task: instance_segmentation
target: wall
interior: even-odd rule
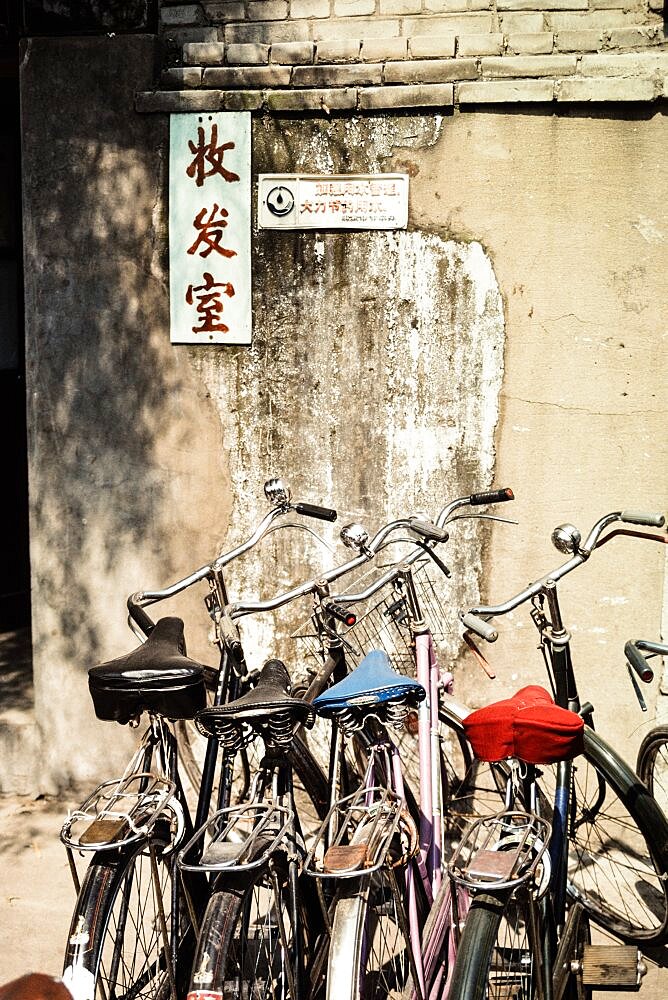
[[[411,175],[409,231],[401,234],[254,234],[255,334],[251,350],[169,346],[165,251],[167,118],[130,112],[135,90],[150,93],[152,47],[147,39],[33,40],[23,66],[30,455],[36,704],[49,756],[39,780],[44,789],[99,769],[122,733],[94,721],[85,690],[85,668],[129,648],[122,603],[129,592],[183,575],[221,546],[236,543],[263,508],[260,485],[268,474],[285,473],[297,493],[376,524],[405,505],[440,506],[440,498],[495,482],[515,487],[518,527],[501,525],[476,536],[461,521],[447,550],[453,566],[452,609],[486,596],[500,600],[556,563],[548,531],[569,518],[586,528],[601,513],[624,506],[666,508],[666,312],[666,126],[663,111],[519,112],[509,107],[467,112],[254,118],[254,170],[403,170]],[[637,741],[640,723],[620,658],[626,638],[660,631],[664,562],[659,548],[621,540],[604,550],[564,588],[565,604],[595,694],[605,685],[610,697],[601,724]],[[489,683],[463,658],[457,667],[460,692],[481,702],[536,674],[537,658],[526,622],[517,615],[493,651],[500,683]],[[288,577],[314,550],[273,548]],[[237,579],[240,587],[273,586],[274,576],[254,564]],[[454,623],[447,654],[454,663],[460,647]],[[268,630],[253,637],[257,648],[271,641]]]
[[[271,111],[360,110],[432,107],[441,109],[498,103],[651,102],[667,95],[668,56],[662,1],[650,0],[650,4],[615,0],[331,0],[271,0],[251,3],[161,5],[164,51],[162,88],[172,94],[150,93],[141,98],[140,107],[156,110],[267,109]]]
[[[35,714],[42,733],[44,759],[35,761],[40,791],[90,776],[103,764],[118,766],[128,748],[128,732],[95,722],[86,684],[86,669],[134,645],[125,623],[124,600],[131,591],[163,582],[178,571],[174,559],[183,550],[203,561],[221,533],[221,522],[202,515],[195,525],[190,512],[212,504],[224,511],[229,498],[218,446],[220,430],[204,389],[169,344],[165,275],[164,198],[164,147],[167,122],[131,114],[134,90],[153,78],[156,52],[152,38],[31,39],[24,49],[21,69],[24,188],[25,290]]]

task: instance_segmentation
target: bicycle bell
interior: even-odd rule
[[[282,478],[273,478],[266,481],[264,485],[264,491],[266,499],[275,506],[286,506],[290,503],[291,497],[291,491],[289,486]]]
[[[581,533],[578,528],[569,523],[565,523],[556,527],[553,531],[551,537],[552,542],[557,550],[565,554],[576,554],[579,550],[581,539]]]
[[[350,549],[366,554],[369,537],[368,531],[360,523],[351,523],[343,527],[340,532],[340,537],[344,545]]]

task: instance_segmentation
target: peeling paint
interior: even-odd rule
[[[259,235],[255,273],[255,334],[252,349],[208,353],[201,363],[202,376],[218,408],[229,453],[232,492],[235,497],[234,541],[243,536],[262,513],[261,486],[266,476],[282,474],[289,480],[297,497],[338,507],[342,521],[363,518],[371,531],[393,517],[424,508],[433,518],[448,499],[488,485],[492,479],[503,353],[504,329],[502,301],[492,266],[479,243],[463,244],[420,232]],[[342,547],[334,559],[303,535],[272,536],[271,552],[238,567],[231,593],[268,596],[347,557]],[[480,524],[459,522],[445,556],[454,570],[446,601],[454,610],[477,597],[482,539]],[[287,617],[256,619],[243,633],[252,657],[276,652],[289,658],[295,649],[277,640],[309,614],[306,606]],[[448,657],[455,657],[459,641],[453,613],[451,632],[443,642]],[[334,542],[337,531],[327,525],[324,537]]]

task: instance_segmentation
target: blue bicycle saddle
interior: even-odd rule
[[[384,651],[375,650],[367,654],[357,668],[314,700],[313,705],[319,715],[326,716],[340,710],[351,707],[359,707],[377,704],[408,695],[416,703],[422,701],[427,696],[424,687],[414,679],[398,674],[391,666],[388,655]]]

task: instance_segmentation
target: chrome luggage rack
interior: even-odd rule
[[[319,879],[357,877],[375,872],[386,864],[392,841],[406,815],[404,801],[392,790],[379,786],[367,788],[362,787],[356,792],[337,801],[330,809],[318,830],[313,843],[305,859],[304,870],[310,875]]]
[[[533,879],[539,894],[543,892],[549,882],[550,872],[549,857],[546,853],[551,835],[551,824],[535,814],[518,811],[507,811],[475,821],[468,827],[447,866],[450,877],[456,882],[471,890],[492,889],[512,889]]]
[[[117,849],[147,836],[161,814],[168,810],[178,817],[180,808],[173,798],[176,791],[176,783],[150,772],[137,772],[118,778],[101,783],[77,809],[72,812],[62,827],[60,837],[66,847],[81,851],[97,851]],[[175,844],[179,838],[178,831],[173,838]],[[176,825],[181,831],[182,822]]]
[[[275,853],[294,822],[294,813],[290,808],[269,803],[252,803],[229,807],[218,811],[194,835],[184,847],[177,858],[177,867],[183,871],[200,871],[213,872],[225,870],[248,870],[261,866]]]

